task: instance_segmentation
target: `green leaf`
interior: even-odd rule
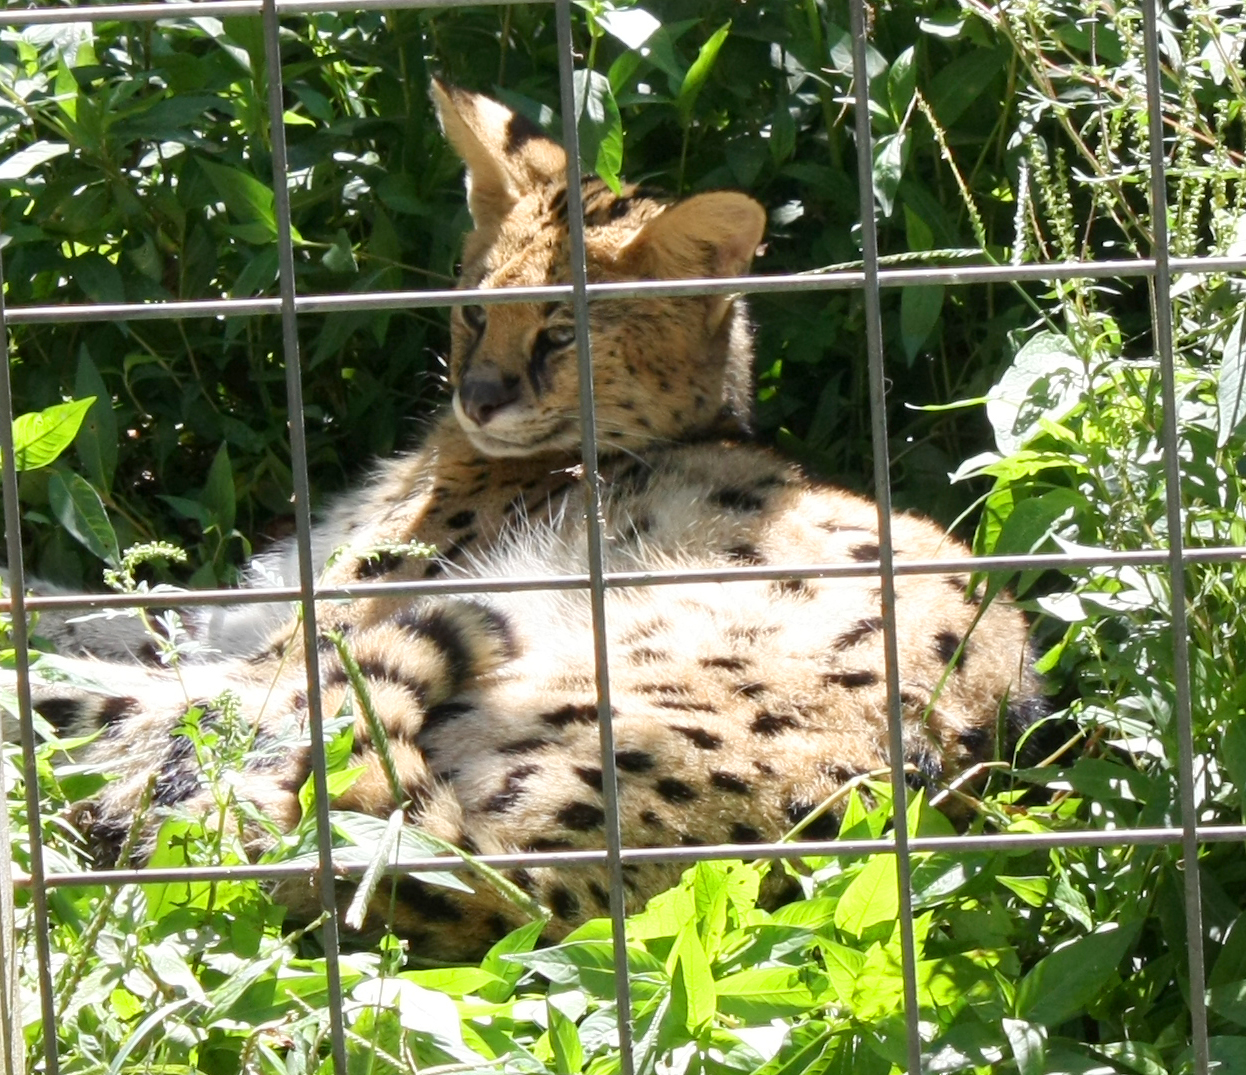
[[[425,988],[457,997],[478,993],[491,986],[496,986],[501,980],[494,974],[482,968],[470,967],[450,967],[404,972],[402,976]]]
[[[273,192],[268,186],[253,176],[237,169],[199,158],[198,164],[210,181],[231,214],[242,223],[261,225],[256,242],[276,240],[277,232]]]
[[[895,859],[892,855],[881,854],[871,857],[845,890],[835,911],[835,923],[838,928],[857,938],[884,939],[889,936],[899,910],[899,893]]]
[[[492,1003],[501,1003],[509,999],[524,970],[523,964],[505,957],[513,954],[531,952],[538,942],[545,925],[542,920],[534,920],[513,931],[492,946],[481,963],[481,970],[489,973],[495,977],[496,983],[485,984],[480,991],[481,998]]]
[[[788,1018],[803,1014],[817,1005],[828,984],[825,978],[814,978],[804,968],[784,967],[753,967],[721,979],[716,984],[718,1010],[723,1014],[740,1018],[750,1025],[760,1025],[777,1018]],[[814,983],[822,986],[815,990]]]
[[[731,22],[729,21],[715,31],[701,48],[696,58],[685,74],[676,99],[676,108],[681,126],[686,128],[690,126],[696,101],[715,63],[720,50],[729,33]]]
[[[74,391],[76,398],[94,398],[94,402],[88,410],[75,438],[75,447],[78,457],[92,482],[100,489],[108,491],[111,487],[118,456],[117,424],[110,394],[84,343],[80,348]]]
[[[38,141],[4,158],[0,163],[0,182],[13,182],[23,179],[38,166],[70,151],[69,143],[61,142]]]
[[[1246,341],[1243,337],[1246,324],[1246,314],[1242,314],[1234,324],[1225,343],[1218,373],[1217,398],[1218,414],[1217,447],[1223,447],[1246,418]]]
[[[1049,883],[1048,878],[1044,876],[1031,876],[1025,877],[1015,876],[997,876],[996,881],[1016,894],[1028,905],[1034,907],[1040,907],[1046,902]]]
[[[48,489],[49,503],[57,518],[70,534],[97,557],[115,568],[120,567],[120,553],[118,541],[99,494],[84,478],[71,472],[54,471],[49,474]]]
[[[1085,364],[1068,338],[1059,334],[1044,331],[1036,334],[1021,347],[1008,370],[988,394],[987,415],[995,431],[996,442],[1001,453],[1009,455],[1024,447],[1040,430],[1043,419],[1056,423],[1065,418],[1080,402],[1088,388],[1089,382]]]
[[[623,134],[621,116],[607,77],[596,71],[577,70],[574,74],[574,92],[581,161],[585,167],[591,169],[617,194],[621,191],[619,172],[622,166]]]
[[[933,111],[945,130],[953,124],[970,105],[982,99],[989,83],[1004,73],[1013,55],[1008,47],[993,50],[977,49],[953,60],[939,71],[933,79],[927,96]]]
[[[71,273],[76,284],[91,301],[99,303],[122,303],[127,299],[120,272],[112,261],[95,252],[87,252],[77,255],[70,263]]]
[[[1011,1047],[1019,1075],[1043,1075],[1046,1069],[1045,1061],[1046,1034],[1044,1028],[1024,1021],[1005,1018],[1002,1022],[1002,1027]]]
[[[546,1009],[548,1014],[550,1042],[553,1053],[557,1075],[576,1075],[582,1070],[584,1061],[584,1052],[576,1024],[551,998],[547,998]]]
[[[907,286],[902,291],[900,320],[901,340],[904,351],[910,365],[935,327],[942,311],[944,292],[944,285]]]
[[[914,62],[914,47],[909,45],[893,62],[888,72],[887,87],[892,118],[898,127],[902,124],[914,97],[916,73]]]
[[[757,1071],[755,1075],[801,1075],[805,1072],[820,1072],[826,1069],[825,1059],[836,1051],[837,1035],[825,1022],[813,1021],[792,1027],[778,1052],[772,1059]]]
[[[908,133],[903,131],[898,133],[884,135],[878,138],[874,146],[874,160],[873,171],[875,194],[882,214],[887,217],[891,216],[905,161],[907,155]]]
[[[95,401],[95,396],[50,406],[41,411],[20,415],[14,420],[12,430],[16,469],[20,471],[37,469],[53,462],[73,441],[87,412]]]
[[[713,1018],[716,1008],[716,992],[714,978],[697,930],[697,922],[689,920],[678,936],[667,961],[667,967],[671,977],[671,1007],[674,1018],[694,1037]]]
[[[335,234],[334,242],[323,256],[321,260],[325,267],[331,271],[339,273],[358,273],[358,268],[349,235],[344,228],[338,228]]]
[[[236,506],[233,473],[226,443],[222,442],[210,468],[205,485],[200,495],[200,499],[222,536],[229,534],[234,528]]]
[[[1104,987],[1117,973],[1117,968],[1139,932],[1140,922],[1104,926],[1094,933],[1080,937],[1043,958],[1021,981],[1016,994],[1015,1013],[1018,1018],[1047,1027],[1057,1026],[1081,1012],[1098,997]]]

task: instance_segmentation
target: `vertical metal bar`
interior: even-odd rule
[[[332,1057],[337,1075],[346,1075],[345,1041],[330,822],[314,596],[315,572],[311,543],[310,497],[295,296],[295,280],[292,241],[278,17],[274,0],[263,0],[263,24],[267,73],[273,185],[278,231],[279,277],[283,345],[293,477],[295,492],[296,542],[298,557],[313,782],[315,791],[321,903],[328,916],[323,926]]]
[[[50,933],[42,840],[40,800],[35,752],[36,746],[32,712],[27,622],[24,595],[25,586],[16,470],[12,432],[13,409],[9,368],[9,340],[5,318],[3,257],[0,253],[0,345],[3,351],[3,371],[0,375],[0,452],[3,458],[0,479],[3,489],[5,536],[11,604],[11,639],[14,647],[25,797],[30,838],[31,895],[46,1067],[47,1075],[59,1075],[57,1024],[51,972]],[[12,1029],[20,1038],[21,1027]]]
[[[888,443],[886,417],[886,387],[881,324],[873,165],[873,147],[869,103],[869,87],[864,0],[851,0],[850,8],[853,39],[853,73],[856,143],[865,285],[863,294],[865,303],[875,489],[878,517],[881,605],[888,704],[889,743],[899,899],[898,926],[900,930],[909,1075],[921,1075],[921,1054],[911,882],[911,855],[906,820],[907,787],[904,771],[904,748],[899,679]]]
[[[1209,1062],[1199,851],[1193,765],[1194,753],[1184,565],[1184,538],[1176,394],[1164,155],[1163,105],[1158,30],[1158,0],[1143,0],[1146,85],[1149,134],[1150,202],[1155,262],[1153,322],[1156,352],[1160,364],[1163,413],[1161,432],[1164,450],[1169,565],[1178,747],[1178,773],[1184,867],[1184,894],[1192,1042],[1197,1075],[1207,1075]]]
[[[20,1022],[20,1005],[18,995],[17,955],[15,921],[15,891],[13,883],[11,831],[8,814],[8,790],[3,765],[0,761],[0,800],[6,807],[0,810],[0,1071],[5,1075],[22,1075],[25,1070],[25,1045]]]
[[[586,501],[590,593],[598,703],[598,718],[602,764],[602,792],[606,815],[605,827],[619,1039],[621,1075],[633,1075],[630,985],[628,972],[618,787],[610,697],[606,625],[603,542],[589,319],[582,196],[574,88],[574,64],[570,0],[555,0],[562,121],[566,162],[566,177],[571,265],[579,379],[579,402]]]

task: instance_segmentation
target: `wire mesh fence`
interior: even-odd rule
[[[604,849],[479,856],[493,867],[604,865],[609,873],[620,1071],[632,1075],[632,1051],[623,867],[638,862],[689,863],[742,856],[758,860],[881,853],[893,855],[898,876],[908,1072],[925,1071],[912,895],[913,856],[924,852],[1178,845],[1184,860],[1184,892],[1193,1072],[1209,1071],[1199,847],[1246,838],[1246,825],[1201,826],[1192,716],[1185,585],[1189,565],[1241,561],[1246,550],[1240,543],[1187,548],[1183,540],[1181,459],[1174,363],[1171,285],[1176,274],[1232,274],[1246,269],[1246,257],[1176,257],[1169,254],[1164,118],[1160,82],[1160,33],[1155,4],[1143,3],[1150,150],[1149,199],[1155,239],[1150,255],[1104,261],[908,268],[881,265],[875,233],[876,199],[873,153],[858,153],[862,267],[833,273],[626,283],[589,283],[587,276],[573,75],[575,64],[571,0],[554,0],[563,140],[567,147],[571,277],[568,284],[532,288],[300,294],[296,290],[281,58],[281,19],[318,12],[469,6],[445,0],[227,0],[193,4],[196,17],[250,17],[260,20],[269,76],[267,114],[271,135],[278,262],[276,297],[79,305],[0,306],[0,326],[22,325],[273,316],[280,318],[300,573],[298,586],[206,590],[177,596],[183,607],[294,601],[301,607],[318,828],[317,852],[329,986],[330,1048],[336,1072],[348,1070],[334,878],[362,873],[362,866],[334,862],[317,656],[317,602],[380,595],[408,597],[549,589],[585,589],[591,594],[606,823]],[[882,589],[891,757],[904,756],[894,588],[896,578],[912,574],[1088,568],[1167,565],[1171,595],[1180,807],[1172,824],[1078,832],[971,834],[949,837],[911,836],[904,825],[875,839],[656,848],[624,847],[620,834],[605,617],[606,593],[615,588],[802,578],[878,578]],[[858,290],[864,297],[874,474],[880,540],[876,562],[774,568],[748,567],[696,572],[606,570],[599,509],[599,478],[588,323],[590,304],[635,296],[789,293]],[[328,587],[316,583],[299,325],[300,317],[331,313],[568,300],[575,312],[588,529],[588,572],[555,577],[454,579]],[[1154,290],[1153,335],[1162,381],[1160,406],[1166,481],[1165,537],[1150,550],[1111,549],[897,561],[892,547],[891,468],[885,406],[888,378],[879,296],[885,288],[1140,277]],[[59,1071],[52,960],[48,945],[49,895],[59,888],[187,880],[277,879],[308,874],[303,864],[207,866],[97,872],[48,869],[38,839],[30,840],[28,875],[13,876],[6,841],[0,859],[15,889],[29,894],[42,1010],[42,1071]],[[13,407],[7,371],[0,385],[3,486],[21,740],[29,818],[41,816],[25,618],[34,611],[167,606],[167,595],[105,594],[24,596],[18,481],[10,426]],[[8,10],[2,20],[11,27],[105,20],[159,20],[183,16],[182,5],[148,3]],[[851,0],[855,116],[857,145],[872,145],[866,4]],[[10,1070],[17,1070],[21,1049],[13,978],[6,973],[2,1010]],[[414,874],[467,868],[462,861],[425,857],[393,862],[391,871]],[[895,765],[889,777],[895,802],[906,801],[905,772]],[[13,959],[12,939],[5,934],[6,965]],[[2,902],[8,929],[14,911]]]

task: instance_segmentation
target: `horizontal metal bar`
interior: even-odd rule
[[[144,21],[214,17],[259,16],[262,8],[261,0],[193,0],[187,3],[144,3],[6,10],[0,13],[0,25],[58,24],[71,22]],[[422,8],[448,8],[492,6],[513,3],[547,3],[551,0],[275,0],[276,11],[281,16],[341,11],[346,12]]]
[[[191,607],[291,602],[302,597],[297,587],[258,587],[245,589],[193,590],[138,594],[101,593],[29,595],[24,606],[32,611]],[[1037,554],[895,561],[895,575],[960,574],[980,572],[1165,565],[1169,555],[1165,549]],[[317,600],[354,600],[367,597],[423,596],[588,589],[588,574],[570,574],[561,576],[489,577],[361,583],[355,586],[318,588],[315,593]],[[805,579],[851,578],[877,576],[881,570],[877,560],[847,563],[703,569],[697,571],[607,572],[604,579],[608,588],[615,589],[655,586]],[[1246,547],[1183,548],[1182,559],[1185,564],[1246,562]],[[0,614],[11,611],[11,602],[0,598]]]
[[[914,852],[965,853],[1023,851],[1078,847],[1162,846],[1181,844],[1183,832],[1179,827],[1066,831],[1043,833],[970,834],[944,837],[912,837],[909,848]],[[622,848],[621,857],[627,863],[690,863],[731,859],[758,860],[795,860],[818,857],[842,857],[895,852],[895,844],[885,839],[841,841],[803,841],[799,843],[727,844],[692,847]],[[185,867],[48,873],[45,882],[47,888],[194,881],[280,880],[308,876],[315,868],[311,863]],[[471,860],[497,869],[547,867],[585,867],[606,865],[607,856],[605,849],[524,854],[474,856]],[[470,870],[473,864],[459,858],[426,857],[398,860],[386,869],[387,874]],[[1246,841],[1246,825],[1198,826],[1197,839],[1200,844]],[[361,876],[368,866],[366,862],[338,862],[334,864],[335,876]],[[28,874],[14,877],[14,887],[27,889],[32,884]]]
[[[1154,259],[1120,259],[1094,262],[1064,262],[1036,265],[944,266],[879,270],[880,287],[898,287],[940,284],[945,286],[1037,281],[1154,276]],[[865,273],[854,270],[679,280],[588,284],[589,301],[727,294],[760,294],[863,289]],[[10,325],[271,315],[279,313],[279,297],[238,299],[187,300],[147,303],[80,304],[9,306],[6,317]],[[571,301],[571,285],[497,289],[440,289],[298,296],[295,305],[299,315],[454,306]],[[1172,258],[1173,272],[1207,275],[1246,271],[1246,258]]]

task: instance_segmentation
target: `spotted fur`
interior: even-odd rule
[[[851,779],[888,764],[883,622],[877,576],[659,585],[609,590],[606,621],[623,841],[639,847],[776,841]],[[578,588],[445,598],[369,596],[317,608],[320,627],[344,633],[400,775],[403,802],[396,804],[373,731],[358,720],[353,751],[363,773],[334,806],[383,817],[401,804],[411,824],[481,854],[602,847],[605,821],[589,597]],[[729,296],[594,301],[590,317],[601,453],[606,566],[611,572],[864,564],[879,557],[876,505],[824,484],[746,438],[752,341],[741,305]],[[574,337],[566,305],[463,305],[453,315],[452,404],[413,454],[383,465],[364,489],[340,503],[315,538],[319,554],[342,547],[323,577],[333,587],[369,580],[565,575],[587,572]],[[184,667],[180,678],[134,664],[88,665],[101,691],[42,686],[37,703],[61,727],[103,726],[89,758],[118,775],[81,814],[100,843],[116,842],[153,770],[158,808],[208,816],[211,806],[185,738],[170,734],[190,700],[206,710],[226,686],[260,735],[239,792],[281,829],[298,822],[298,791],[309,771],[300,632],[239,611],[199,625],[220,648],[259,646],[251,655]],[[905,762],[917,783],[934,785],[995,754],[998,729],[1036,697],[1022,616],[999,601],[983,608],[950,576],[903,574],[895,582]],[[490,289],[569,279],[563,150],[494,100],[436,84],[432,92],[447,136],[466,163],[474,232],[467,238],[461,284]],[[742,274],[762,234],[765,214],[745,195],[718,191],[671,204],[631,186],[616,195],[593,178],[583,185],[590,278],[604,281]],[[424,956],[471,957],[523,919],[516,907],[482,882],[469,894],[406,877],[396,884],[395,925]],[[510,871],[510,880],[551,908],[550,939],[608,907],[603,869],[535,867]],[[899,560],[957,556],[967,551],[926,520],[901,514],[891,520]],[[626,871],[627,898],[633,907],[676,879],[678,866],[644,863]],[[319,650],[325,712],[333,714],[354,690],[333,646]],[[313,901],[308,885],[286,885],[280,896],[304,913]],[[805,829],[809,839],[835,835],[834,810]],[[415,539],[437,547],[431,560],[394,552]],[[256,853],[271,843],[267,828],[249,823],[245,835]]]

